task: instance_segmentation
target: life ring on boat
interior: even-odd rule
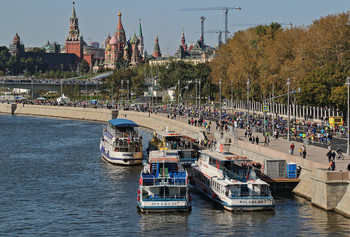
[[[251,182],[255,182],[255,180],[248,180]]]
[[[138,194],[140,194],[140,190],[138,188]]]
[[[214,199],[216,198],[216,194],[214,192],[212,195],[213,200]]]
[[[138,194],[137,199],[137,201],[140,201],[140,196]]]
[[[142,178],[140,176],[139,183],[141,186],[142,184]]]

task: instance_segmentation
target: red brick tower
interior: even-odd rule
[[[156,36],[154,49],[153,56],[156,57],[161,57],[161,53],[160,49],[159,44],[158,36]]]
[[[83,59],[83,39],[81,35],[80,37],[80,33],[78,25],[78,19],[76,15],[75,8],[75,2],[73,2],[73,6],[72,15],[70,18],[69,36],[67,37],[66,38],[66,53],[73,53],[77,55],[80,59]]]

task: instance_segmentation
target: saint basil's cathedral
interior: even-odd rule
[[[109,34],[105,42],[106,47],[105,50],[105,60],[104,67],[107,69],[115,69],[117,64],[121,59],[125,60],[130,66],[134,66],[139,64],[145,60],[146,55],[144,48],[144,42],[142,33],[141,22],[140,20],[139,27],[138,35],[134,34],[130,40],[126,40],[126,36],[125,31],[122,24],[121,17],[122,15],[119,11],[118,16],[119,20],[116,31],[111,38]]]

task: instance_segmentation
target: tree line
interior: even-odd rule
[[[211,72],[210,77],[213,83],[217,84],[222,79],[224,96],[229,97],[231,92],[231,84],[234,92],[234,99],[247,100],[247,81],[249,77],[249,95],[251,101],[263,101],[275,96],[287,93],[287,78],[290,78],[290,90],[297,90],[300,86],[301,92],[296,94],[296,100],[298,104],[312,106],[335,107],[345,112],[347,103],[346,96],[346,77],[350,75],[350,37],[349,12],[325,16],[315,20],[310,26],[292,27],[282,28],[281,24],[275,23],[268,25],[261,25],[237,32],[217,53],[217,57],[211,62]],[[286,104],[287,97],[283,97],[277,100]]]

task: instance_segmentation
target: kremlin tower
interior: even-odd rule
[[[65,42],[66,49],[66,53],[73,53],[77,55],[80,59],[83,59],[83,38],[80,34],[78,23],[78,19],[76,15],[75,8],[75,4],[73,1],[73,6],[72,15],[70,18],[69,35],[66,39],[66,44]]]
[[[157,35],[155,40],[155,44],[154,48],[153,57],[161,57],[161,54],[159,44],[158,35]]]

